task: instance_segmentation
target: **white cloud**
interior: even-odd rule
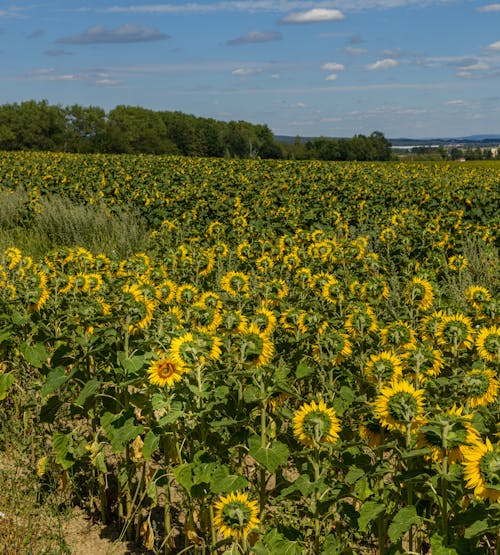
[[[488,4],[490,5],[481,6],[477,8],[477,11],[480,12],[493,12],[500,11],[500,4]]]
[[[321,67],[322,70],[331,71],[341,71],[345,69],[345,66],[342,64],[334,62],[330,62],[323,64]]]
[[[307,11],[291,13],[280,20],[281,23],[293,23],[300,24],[315,23],[329,21],[336,21],[344,19],[345,17],[338,9],[332,9],[314,8]]]
[[[246,34],[234,39],[228,40],[226,44],[231,46],[235,46],[247,44],[268,42],[280,40],[282,39],[282,34],[274,31],[262,32],[257,31],[247,32]]]
[[[444,103],[444,105],[449,106],[465,106],[466,104],[466,102],[462,100],[458,99],[454,100],[450,100]]]
[[[468,65],[462,66],[460,69],[463,71],[475,71],[486,70],[490,69],[490,66],[483,62],[477,62]]]
[[[258,68],[238,68],[230,72],[233,74],[231,75],[243,76],[254,75],[262,73],[262,69]]]
[[[491,44],[486,48],[489,50],[496,51],[500,51],[500,41],[497,41]]]
[[[395,60],[391,58],[384,58],[386,59],[379,60],[374,63],[367,66],[368,70],[384,70],[392,68],[397,66],[398,62]]]
[[[111,43],[124,43],[147,42],[168,39],[169,35],[165,34],[154,28],[131,24],[125,24],[113,29],[108,29],[100,25],[92,27],[81,33],[72,35],[58,39],[56,43],[73,44],[88,44]]]
[[[332,74],[327,75],[325,78],[326,81],[335,81],[337,78],[337,74],[332,73]]]

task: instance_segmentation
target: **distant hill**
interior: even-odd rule
[[[419,138],[420,139],[400,137],[386,139],[394,146],[412,146],[435,145],[466,144],[470,146],[477,144],[488,144],[492,143],[496,144],[500,143],[500,134],[479,134],[461,137]],[[285,144],[294,144],[298,136],[275,135],[276,140]],[[304,143],[320,137],[300,137],[301,142]],[[340,139],[345,137],[327,137],[333,139]]]

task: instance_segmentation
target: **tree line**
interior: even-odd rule
[[[387,160],[391,158],[391,144],[380,132],[374,132],[369,136],[357,135],[352,138],[336,139],[322,137],[304,142],[298,138],[291,144],[279,141],[267,125],[236,121],[225,122],[187,114],[177,111],[156,111],[140,107],[120,105],[107,112],[102,107],[74,105],[68,106],[52,105],[45,101],[30,101],[0,105],[0,150],[35,150],[82,153],[95,153],[164,154],[212,157],[341,160]]]

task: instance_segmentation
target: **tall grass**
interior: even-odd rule
[[[98,251],[112,257],[126,257],[133,253],[144,249],[147,238],[146,226],[135,209],[126,207],[112,211],[103,205],[90,205],[77,203],[66,197],[54,194],[41,198],[34,204],[28,193],[23,189],[0,191],[0,249],[15,245],[31,256],[38,258],[53,249],[78,245],[94,252]]]

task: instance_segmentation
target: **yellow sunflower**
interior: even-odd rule
[[[294,413],[293,420],[293,432],[298,441],[309,448],[316,447],[326,443],[334,444],[338,440],[341,427],[340,422],[333,409],[327,407],[322,399],[317,404],[314,400],[310,404],[305,403]]]
[[[254,323],[240,325],[240,331],[237,335],[237,342],[238,350],[237,361],[243,364],[255,367],[260,367],[269,363],[275,353],[274,344],[267,333],[262,332],[258,326]]]
[[[371,306],[363,303],[356,303],[349,307],[345,324],[346,329],[353,338],[361,337],[370,333],[375,332],[378,328],[375,312]]]
[[[434,342],[436,339],[436,337],[439,326],[444,318],[447,316],[445,312],[441,310],[435,311],[429,315],[425,316],[420,323],[420,334],[422,338],[427,341]]]
[[[193,332],[188,332],[181,336],[173,339],[170,346],[170,355],[172,360],[180,366],[192,366],[205,363],[209,360],[219,360],[221,353],[222,339],[207,333],[198,331]]]
[[[249,283],[250,279],[248,275],[241,272],[229,271],[221,278],[220,283],[221,288],[229,294],[230,296],[235,297],[239,295],[248,293],[249,289]]]
[[[402,360],[392,351],[383,351],[376,354],[371,354],[369,359],[366,363],[364,369],[365,375],[368,380],[380,383],[402,378]]]
[[[472,409],[479,406],[487,406],[495,402],[498,395],[500,384],[494,371],[484,368],[474,368],[465,375],[463,384],[465,393],[467,397],[467,402]]]
[[[412,348],[415,344],[416,340],[416,332],[411,327],[409,323],[398,320],[387,325],[380,331],[381,337],[381,344],[385,346],[389,346],[395,349],[399,349],[403,350]]]
[[[174,385],[182,379],[182,375],[187,371],[186,367],[180,365],[169,357],[163,357],[153,361],[147,371],[149,382],[160,387],[168,386],[170,387]]]
[[[464,474],[467,488],[474,489],[474,495],[479,499],[489,500],[492,504],[496,502],[500,499],[500,449],[498,443],[493,446],[487,437],[485,442],[476,441],[471,445],[462,447]]]
[[[380,393],[376,399],[374,405],[375,415],[380,420],[381,424],[391,430],[398,430],[405,433],[408,427],[423,413],[424,405],[424,390],[415,388],[412,384],[404,380],[394,380],[388,385],[381,388]]]
[[[414,306],[419,310],[424,312],[430,309],[433,303],[434,297],[434,292],[432,284],[428,280],[415,276],[406,287],[405,292],[405,298],[409,305]]]
[[[436,334],[438,342],[441,345],[455,349],[468,349],[472,348],[474,339],[473,336],[473,329],[471,319],[461,314],[445,315],[437,326]]]
[[[472,414],[463,414],[464,407],[453,405],[453,407],[443,410],[438,406],[434,415],[426,421],[425,425],[419,428],[418,433],[418,448],[430,447],[431,453],[428,458],[437,463],[442,462],[444,456],[447,455],[449,463],[453,464],[461,461],[463,457],[462,448],[470,444],[479,438],[479,433],[471,424]]]
[[[400,355],[404,365],[405,375],[415,376],[418,380],[422,380],[439,375],[444,365],[444,359],[442,353],[438,350],[433,348],[427,343],[413,345],[410,349]]]
[[[259,511],[257,501],[250,500],[246,493],[234,492],[222,497],[218,501],[214,503],[214,523],[223,537],[226,539],[232,538],[240,542],[247,537],[250,532],[259,526],[260,522],[258,515]]]
[[[466,266],[467,268],[468,262],[467,258],[462,255],[454,255],[448,259],[448,268],[453,271],[458,272],[462,271],[463,270],[464,270]]]
[[[352,345],[347,334],[330,327],[326,321],[322,326],[320,326],[315,344],[313,346],[313,357],[319,364],[334,365],[338,365],[352,355]]]
[[[476,337],[475,342],[476,347],[479,354],[482,359],[489,362],[500,362],[500,326],[492,326],[480,329]]]
[[[266,334],[270,334],[274,331],[277,322],[277,318],[273,312],[264,306],[262,306],[255,311],[254,315],[251,319],[251,322],[257,326],[262,333]]]
[[[480,286],[473,285],[467,288],[465,295],[468,302],[476,311],[481,311],[484,303],[491,301],[491,294],[487,288]]]

